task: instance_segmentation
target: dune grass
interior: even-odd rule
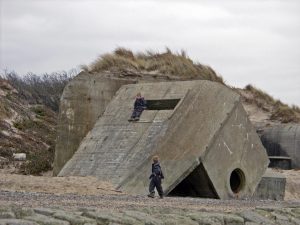
[[[89,66],[83,65],[82,69],[89,72],[94,73],[105,71],[122,72],[142,73],[143,72],[154,72],[158,74],[169,75],[181,76],[185,78],[210,80],[222,83],[224,83],[222,77],[217,75],[216,73],[211,67],[194,62],[188,57],[184,50],[179,53],[174,53],[168,48],[162,53],[150,51],[134,53],[130,50],[123,48],[117,48],[114,52],[102,55],[98,58]]]
[[[272,120],[278,120],[282,122],[282,123],[299,122],[300,122],[300,118],[298,113],[292,108],[286,105],[281,105],[277,107],[276,107],[272,114],[270,118]]]
[[[253,98],[245,100],[253,104],[255,104],[260,108],[266,111],[270,111],[271,113],[270,119],[273,120],[277,120],[282,122],[283,123],[288,123],[293,122],[297,123],[300,122],[300,108],[294,105],[291,107],[286,104],[282,103],[280,100],[276,100],[271,96],[265,92],[251,85],[246,85],[245,89],[253,94]]]

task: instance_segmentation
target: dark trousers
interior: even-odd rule
[[[143,109],[134,109],[132,114],[131,117],[132,118],[139,118],[143,111]]]
[[[155,189],[154,191],[155,187],[157,191],[159,195],[159,196],[163,196],[163,190],[161,184],[161,178],[158,176],[154,176],[153,178],[152,176],[149,186],[149,190],[150,194],[154,194],[153,195],[155,194]]]

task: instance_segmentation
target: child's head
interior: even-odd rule
[[[155,157],[154,155],[152,159],[154,163],[155,163],[159,162],[159,158],[156,154]]]
[[[137,98],[141,98],[141,93],[139,91],[136,96]]]

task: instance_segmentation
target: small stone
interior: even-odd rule
[[[151,217],[149,214],[137,211],[125,211],[124,214],[135,219],[143,222],[148,225],[159,225],[164,223],[161,220]]]
[[[73,212],[71,212],[75,215],[82,216],[83,212],[77,211]]]
[[[224,214],[224,223],[227,225],[244,225],[244,219],[242,217],[232,214]]]
[[[267,219],[270,219],[271,221],[275,221],[276,218],[275,217],[271,212],[272,211],[267,211],[259,209],[257,209],[253,212],[255,212]]]
[[[24,208],[15,208],[13,207],[12,209],[15,214],[16,218],[20,219],[28,216],[34,215],[34,211],[32,209]]]
[[[188,225],[198,225],[199,223],[195,221],[188,217],[175,214],[165,214],[159,217],[163,221],[165,225],[183,224]]]
[[[7,212],[0,212],[0,220],[1,218],[5,219],[16,218],[15,214],[13,212],[9,211]]]
[[[51,216],[55,213],[59,211],[58,210],[46,208],[36,208],[35,207],[34,212],[40,214],[47,216]]]
[[[36,222],[42,225],[70,225],[70,223],[66,221],[60,220],[53,218],[51,218],[51,217],[40,214],[36,214],[28,217],[25,217],[26,220],[28,220]]]
[[[291,217],[290,220],[292,222],[295,224],[300,224],[300,219],[295,218]]]
[[[84,212],[83,215],[84,216],[95,219],[100,223],[106,224],[110,223],[125,224],[131,225],[132,224],[143,224],[141,223],[140,223],[136,220],[132,218],[122,214],[118,213],[114,213],[97,211],[96,212],[92,211],[93,212]]]
[[[279,220],[281,219],[277,220],[276,219],[276,224],[281,225],[293,225],[295,224],[285,220]]]
[[[263,216],[256,212],[248,210],[249,211],[244,211],[237,214],[245,219],[245,221],[258,223],[259,224],[264,224],[273,225],[274,223],[273,221]]]
[[[222,215],[214,213],[201,212],[197,213],[191,213],[187,215],[192,219],[196,221],[200,224],[207,224],[222,225],[224,224],[224,220]]]
[[[296,209],[292,209],[292,211],[295,215],[296,217],[300,219],[300,208],[294,208]]]
[[[265,211],[270,212],[274,212],[272,211],[278,210],[278,207],[269,207],[263,206],[259,206],[254,209],[256,209]]]
[[[38,225],[40,224],[31,221],[20,219],[0,219],[0,225]]]
[[[73,225],[82,225],[86,223],[95,223],[96,221],[92,219],[77,215],[67,212],[66,212],[60,211],[62,212],[58,212],[54,214],[53,213],[53,217],[59,219],[68,221]]]
[[[279,214],[275,212],[272,212],[270,213],[274,216],[275,220],[282,220],[289,221],[289,218],[285,216]]]

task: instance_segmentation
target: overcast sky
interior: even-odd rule
[[[149,49],[163,51],[167,45],[172,51],[186,50],[189,56],[195,61],[209,65],[223,77],[227,84],[241,88],[250,83],[287,103],[300,105],[300,0],[175,0],[106,0],[0,0],[0,52],[0,69],[14,70],[21,75],[29,72],[40,73],[74,69],[81,64],[89,64],[98,56],[104,53],[109,52],[119,46],[129,48],[135,51],[141,51]]]

